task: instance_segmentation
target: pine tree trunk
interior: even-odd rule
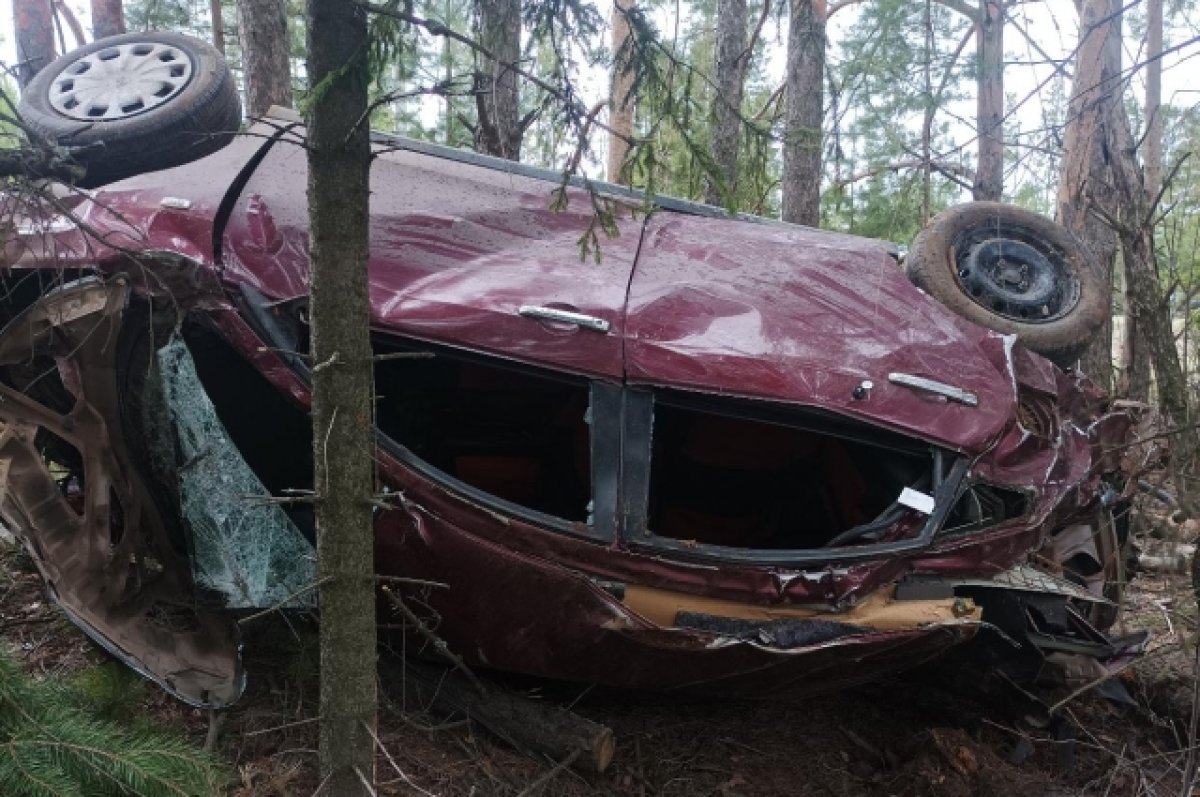
[[[729,205],[734,201],[738,174],[738,156],[742,123],[740,112],[742,105],[746,70],[750,57],[747,47],[747,31],[748,13],[746,0],[718,0],[717,17],[715,81],[716,86],[712,106],[711,151],[718,175],[706,175],[706,202],[716,205]]]
[[[210,0],[210,13],[212,29],[212,37],[213,45],[223,56],[226,52],[225,35],[221,0]]]
[[[488,154],[519,161],[523,131],[520,125],[520,87],[519,76],[511,67],[520,61],[521,29],[521,0],[478,0],[479,44],[496,56],[496,61],[476,55],[475,87],[478,123],[476,130],[476,150]]]
[[[633,8],[633,0],[615,0],[611,18],[613,62],[610,78],[610,118],[609,122],[607,179],[613,182],[621,182],[621,172],[630,149],[629,140],[633,134],[636,99],[632,94],[634,75],[630,68],[630,54],[628,50],[628,41],[631,35],[629,25],[623,12]]]
[[[122,0],[92,0],[91,6],[93,37],[97,39],[120,34],[125,32]]]
[[[1144,153],[1145,189],[1148,203],[1156,203],[1162,187],[1162,155],[1163,133],[1161,98],[1163,14],[1162,0],[1147,0],[1147,30],[1145,116],[1147,123]],[[1132,303],[1129,293],[1129,270],[1126,266],[1125,323],[1121,344],[1121,373],[1117,389],[1120,396],[1133,400],[1148,401],[1150,386],[1150,357],[1137,315],[1129,311]]]
[[[366,14],[357,4],[338,0],[307,0],[308,75],[314,90],[308,118],[311,283],[310,287],[311,347],[314,364],[312,401],[318,558],[320,578],[320,766],[326,794],[351,797],[370,793],[362,781],[373,783],[373,740],[376,706],[376,643],[372,515],[374,434],[372,408],[373,385],[367,273],[369,132],[364,120],[368,95]]]
[[[1159,280],[1150,203],[1146,198],[1144,179],[1135,157],[1136,145],[1131,136],[1123,104],[1116,103],[1111,107],[1114,192],[1116,196],[1118,230],[1127,277],[1128,312],[1136,317],[1153,365],[1159,408],[1169,427],[1176,430],[1169,442],[1170,459],[1178,497],[1185,511],[1194,516],[1199,509],[1194,488],[1197,458],[1200,453],[1200,433],[1189,427],[1188,389],[1173,330],[1170,304]]]
[[[1117,244],[1117,235],[1102,218],[1116,218],[1111,169],[1113,132],[1109,128],[1113,118],[1112,109],[1120,107],[1120,19],[1117,13],[1121,0],[1082,0],[1080,11],[1080,46],[1078,51],[1065,135],[1065,147],[1057,199],[1057,220],[1073,232],[1090,251],[1101,273],[1103,283],[1111,293],[1113,267]],[[1112,385],[1112,328],[1109,320],[1081,358],[1081,369],[1107,390]]]
[[[1003,43],[1004,15],[1002,4],[996,0],[980,0],[977,33],[979,56],[979,68],[977,98],[978,157],[973,193],[975,201],[1000,201],[1003,190],[1004,151],[1003,132],[1004,100],[1004,82]]]
[[[51,0],[15,0],[13,8],[18,67],[17,72],[19,84],[23,87],[43,68],[55,59],[53,10]]]
[[[290,51],[290,37],[288,31],[285,0],[238,0],[239,23],[246,78],[247,113],[252,117],[261,117],[274,105],[290,107],[292,102]]]
[[[819,226],[822,144],[823,90],[826,38],[826,0],[791,0],[786,71],[786,104],[783,151],[782,200],[782,217],[784,221],[812,226]]]

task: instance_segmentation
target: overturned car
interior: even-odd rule
[[[1014,681],[1037,677],[1056,656],[1083,656],[1111,669],[1139,651],[1145,636],[1107,637],[1120,601],[1129,440],[1134,420],[1066,366],[1103,319],[1102,299],[1080,248],[1056,225],[1004,205],[974,204],[945,213],[917,240],[902,269],[894,249],[880,242],[727,215],[700,205],[661,199],[650,214],[632,212],[641,198],[612,185],[567,186],[565,210],[549,209],[563,176],[404,139],[380,138],[373,174],[371,289],[378,439],[377,565],[381,573],[443,584],[420,594],[448,645],[472,664],[636,688],[829,690],[909,667],[975,637]],[[140,162],[134,170],[165,167],[35,205],[12,198],[0,308],[0,518],[23,539],[59,606],[99,644],[182,699],[198,706],[227,706],[243,691],[236,616],[249,609],[311,606],[315,569],[311,504],[276,499],[312,491],[307,294],[306,162],[300,121],[283,111],[221,147],[188,163]],[[72,111],[90,135],[106,121],[142,120],[188,100],[189,80],[214,79],[199,67],[201,45],[178,37],[134,33],[56,62],[40,85],[59,141],[69,141]],[[138,59],[193,66],[125,110],[80,91],[78,75]],[[616,203],[618,236],[603,240],[599,262],[581,261],[578,243],[591,227],[595,195]],[[186,143],[196,130],[167,130]]]

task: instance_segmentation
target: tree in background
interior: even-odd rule
[[[1056,219],[1075,234],[1090,251],[1102,271],[1104,282],[1111,291],[1113,270],[1117,248],[1117,236],[1111,224],[1117,213],[1112,162],[1117,133],[1111,126],[1124,116],[1122,101],[1120,0],[1084,0],[1079,8],[1080,40],[1075,61],[1075,71],[1065,130],[1064,152],[1059,182]],[[1106,324],[1103,332],[1081,358],[1082,369],[1107,389],[1112,377],[1111,344],[1111,324]]]
[[[742,109],[746,72],[751,59],[752,49],[747,38],[748,10],[746,0],[717,0],[716,49],[710,144],[716,171],[708,177],[705,198],[710,204],[725,204],[735,195],[742,124]]]
[[[477,39],[482,48],[493,54],[494,59],[477,52],[474,77],[477,118],[475,133],[475,147],[477,151],[513,160],[519,160],[522,140],[529,120],[521,118],[520,97],[520,77],[513,67],[521,59],[521,0],[476,0]]]
[[[633,135],[636,104],[633,56],[634,52],[628,15],[633,8],[633,0],[614,0],[611,22],[613,55],[610,80],[609,103],[610,110],[609,121],[607,177],[610,181],[621,182],[621,175],[629,154],[629,141]]]
[[[122,0],[91,0],[91,9],[93,36],[97,39],[126,32]]]
[[[978,140],[978,153],[972,197],[977,201],[998,201],[1002,198],[1004,186],[1004,141],[1003,136],[1004,100],[1004,0],[980,0],[978,9],[973,16],[978,51],[977,106],[976,123]]]
[[[1152,212],[1156,213],[1163,189],[1163,150],[1164,136],[1162,95],[1163,0],[1147,0],[1146,45],[1145,130],[1143,154],[1146,196]],[[1150,359],[1137,317],[1127,311],[1120,346],[1118,391],[1123,397],[1140,401],[1149,401],[1151,378]],[[1126,311],[1130,305],[1128,290],[1129,279],[1124,280]]]
[[[272,105],[291,107],[292,101],[290,50],[291,40],[289,33],[285,0],[238,0],[239,40],[241,46],[246,87],[246,110],[249,117],[263,116]]]
[[[373,544],[374,442],[373,363],[370,339],[367,261],[368,245],[370,143],[367,122],[369,70],[367,16],[362,6],[342,0],[307,0],[308,75],[310,81],[308,133],[310,256],[310,298],[315,505],[319,575],[320,633],[320,767],[326,795],[374,795],[373,742],[376,717],[376,643]]]
[[[822,152],[823,92],[825,73],[826,27],[826,0],[791,0],[791,13],[788,32],[786,91],[786,112],[783,137],[782,217],[784,221],[819,227]]]
[[[54,15],[51,0],[13,0],[14,24],[18,62],[17,73],[19,83],[23,87],[44,67],[56,58],[54,39]]]

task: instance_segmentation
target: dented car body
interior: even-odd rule
[[[1079,655],[1113,668],[1138,651],[1144,637],[1107,638],[1122,578],[1122,530],[1112,515],[1128,498],[1122,460],[1134,420],[1086,383],[999,334],[962,320],[910,284],[886,244],[803,228],[724,217],[714,209],[666,200],[650,215],[630,212],[637,200],[608,185],[597,190],[625,205],[596,262],[580,259],[579,241],[594,225],[591,194],[569,186],[565,209],[550,209],[558,179],[517,165],[389,138],[372,170],[371,326],[378,357],[376,373],[380,505],[375,520],[379,572],[442,584],[419,595],[448,645],[471,663],[543,676],[643,688],[707,688],[729,693],[833,689],[916,664],[966,640],[988,638],[1013,679],[1037,676],[1056,655]],[[307,272],[306,164],[298,127],[284,117],[194,163],[113,183],[51,211],[25,207],[8,243],[0,353],[0,516],[25,541],[59,604],[103,646],[193,705],[228,705],[243,689],[235,619],[241,609],[311,605],[315,569],[310,504],[274,500],[312,490],[306,312]]]

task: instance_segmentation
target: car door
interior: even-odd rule
[[[588,192],[573,188],[559,195],[556,180],[513,173],[530,171],[518,164],[412,143],[425,150],[380,150],[372,171],[370,280],[373,324],[379,330],[579,374],[620,381],[624,374],[622,355],[625,295],[643,224],[628,211],[618,211],[610,236],[600,230],[596,206]],[[241,192],[223,234],[222,263],[227,278],[247,283],[274,300],[294,298],[308,292],[307,169],[305,152],[295,138],[303,132],[288,135],[272,146]],[[594,253],[584,257],[580,243],[591,240]]]

